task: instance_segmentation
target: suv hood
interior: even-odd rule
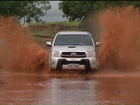
[[[95,46],[76,46],[70,45],[72,46],[54,46],[52,47],[52,51],[56,51],[65,52],[82,52],[91,51],[95,51]],[[73,48],[74,47],[76,48]]]

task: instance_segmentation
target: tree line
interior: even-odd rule
[[[130,5],[131,5],[135,8],[139,8],[140,6],[140,1],[131,1],[133,0],[127,1],[120,0],[114,1],[109,1],[111,0],[103,1],[68,1],[62,0],[59,4],[59,11],[60,9],[63,13],[64,14],[63,17],[65,17],[70,21],[81,20],[79,21],[83,22],[89,17],[90,13],[96,13],[103,10],[108,7],[111,6],[111,7],[115,7],[119,6],[120,7],[124,7]],[[33,20],[37,22],[43,22],[41,18],[40,20],[40,17],[45,16],[48,10],[51,9],[50,1],[0,1],[0,14],[4,17],[12,16],[18,20],[19,20],[25,16],[26,16],[26,22],[32,22]]]
[[[45,16],[47,12],[46,11],[52,8],[51,7],[51,6],[49,1],[0,1],[0,13],[4,18],[9,17],[9,16],[14,18],[15,19],[19,20],[25,16],[26,16],[26,22],[30,23],[30,22],[34,21],[38,22],[42,22],[42,19],[40,19],[41,16]]]
[[[135,8],[138,7],[140,7],[140,1],[124,1],[120,0],[116,1],[110,1],[106,0],[108,1],[61,1],[59,4],[59,10],[60,10],[64,13],[63,17],[65,17],[69,19],[71,21],[78,20],[82,20],[86,19],[91,12],[97,12],[103,10],[108,7],[110,6],[113,7],[123,7],[131,5]]]
[[[108,0],[106,1],[61,1],[59,4],[59,10],[60,10],[64,13],[63,17],[65,17],[70,21],[74,21],[76,20],[81,21],[79,25],[79,28],[83,30],[87,30],[87,28],[88,28],[86,24],[87,24],[87,20],[90,16],[91,12],[93,14],[99,13],[97,12],[102,11],[109,7],[113,8],[115,7],[119,7],[124,8],[122,7],[130,6],[130,5],[134,7],[135,8],[139,8],[140,6],[140,1],[135,1],[129,0],[131,1],[125,1],[121,0],[113,1]]]

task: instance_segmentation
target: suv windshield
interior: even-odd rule
[[[88,35],[58,35],[55,40],[54,45],[54,46],[61,45],[84,45],[93,46],[93,44],[90,36]]]

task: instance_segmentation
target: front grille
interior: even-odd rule
[[[73,58],[86,57],[86,53],[84,52],[62,52],[61,55],[61,57],[69,57]]]

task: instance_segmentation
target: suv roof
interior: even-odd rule
[[[71,34],[77,34],[78,36],[78,34],[82,35],[80,34],[85,35],[89,35],[89,32],[83,31],[62,31],[57,33],[62,35]]]

